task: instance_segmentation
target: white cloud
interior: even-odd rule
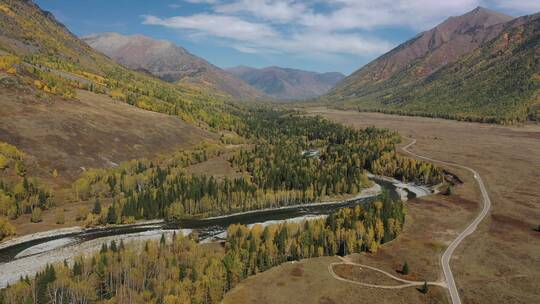
[[[362,29],[367,30],[387,26],[404,26],[415,29],[426,29],[434,25],[449,16],[462,14],[467,11],[479,5],[480,0],[457,0],[445,1],[423,0],[380,0],[376,1],[366,0],[330,0],[326,2],[338,8],[330,12],[320,12],[312,14],[308,14],[301,17],[300,22],[306,26],[317,28],[323,30],[347,30]]]
[[[165,26],[165,27],[192,31],[196,36],[219,37],[232,41],[231,46],[236,50],[247,53],[299,53],[303,52],[312,53],[334,53],[364,55],[378,54],[387,50],[391,47],[390,43],[381,40],[365,38],[358,34],[322,33],[307,31],[291,34],[281,33],[264,24],[245,21],[236,17],[211,14],[199,14],[190,16],[180,16],[168,18],[160,18],[153,16],[145,16],[144,24]]]
[[[382,40],[366,38],[356,34],[321,33],[307,32],[309,33],[296,34],[289,37],[269,42],[268,44],[261,44],[266,48],[272,48],[277,51],[281,50],[292,53],[325,54],[349,54],[361,56],[379,54],[389,50],[392,46],[392,44]]]
[[[153,16],[144,16],[144,24],[153,25],[158,25],[178,29],[193,30],[203,34],[243,41],[251,41],[259,39],[268,39],[277,35],[271,27],[264,24],[248,22],[236,17],[211,14],[198,14],[189,16],[180,16],[168,18],[161,18]]]
[[[509,9],[518,12],[528,14],[534,13],[540,11],[540,0],[495,0],[494,2],[497,7],[505,9]]]
[[[244,53],[252,54],[259,53],[260,53],[260,50],[256,48],[246,46],[242,45],[233,45],[232,47],[238,51]]]
[[[193,37],[203,36],[209,39],[216,38],[219,42],[244,53],[278,53],[330,55],[335,54],[352,54],[362,57],[380,54],[390,49],[394,44],[379,38],[373,38],[375,30],[391,27],[403,27],[416,31],[426,30],[450,16],[460,15],[480,5],[496,8],[502,8],[526,12],[540,10],[540,0],[441,0],[306,0],[183,0],[184,2],[209,4],[204,13],[166,18],[154,16],[144,16],[144,24],[158,25],[181,30]]]
[[[215,11],[219,13],[230,14],[246,13],[272,22],[281,21],[291,21],[307,12],[307,8],[305,4],[286,0],[240,0],[238,1],[216,5]]]

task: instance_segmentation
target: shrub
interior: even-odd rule
[[[451,186],[449,185],[446,189],[444,193],[444,195],[448,196],[452,195],[453,191]]]
[[[131,216],[126,216],[128,217],[122,217],[122,223],[125,224],[132,224],[136,222],[136,221],[135,217]]]
[[[15,227],[9,222],[7,218],[3,217],[0,217],[0,240],[4,239],[4,238],[15,234]]]
[[[11,219],[15,219],[19,216],[16,205],[12,205],[8,210],[7,212],[7,216]]]
[[[403,275],[407,275],[409,272],[409,267],[407,262],[404,262],[403,266],[402,267],[402,271],[401,271]]]
[[[428,291],[428,285],[426,281],[425,281],[421,288],[420,287],[420,292],[424,294],[426,294]]]
[[[15,170],[18,176],[24,177],[26,174],[26,168],[25,164],[21,161],[17,161],[15,164]]]
[[[185,217],[185,214],[183,206],[180,202],[175,202],[168,207],[166,211],[166,219],[169,221],[175,221],[180,220]]]
[[[77,208],[76,217],[76,221],[78,221],[85,220],[87,217],[89,213],[89,211],[87,207],[85,206],[81,206]]]
[[[20,59],[17,57],[10,55],[1,55],[0,58],[0,70],[4,70],[10,74],[14,74],[16,71],[15,65],[20,64]]]
[[[102,210],[101,205],[99,199],[100,198],[96,198],[94,204],[94,206],[92,212],[93,214],[98,215],[100,214]]]
[[[59,208],[61,209],[57,210],[55,217],[56,224],[57,224],[61,225],[65,223],[65,216],[63,208]]]
[[[88,215],[84,221],[83,224],[84,227],[90,227],[94,226],[98,223],[99,219],[99,217],[93,214],[88,214]]]
[[[36,223],[41,222],[42,220],[42,212],[41,208],[37,207],[33,208],[31,216],[31,222]]]
[[[0,154],[0,170],[3,169],[4,169],[8,166],[9,160],[4,156]]]

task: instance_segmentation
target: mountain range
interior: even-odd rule
[[[98,51],[106,55],[120,64],[131,69],[145,72],[170,82],[177,83],[191,83],[211,89],[217,92],[223,92],[237,99],[266,99],[292,100],[316,97],[324,94],[345,76],[339,73],[318,73],[279,67],[270,67],[262,69],[258,69],[247,67],[237,67],[224,70],[199,57],[192,54],[182,47],[166,40],[158,40],[142,35],[127,36],[116,33],[100,33],[83,37],[82,40]]]
[[[330,91],[322,100],[328,103],[370,111],[378,111],[411,115],[433,116],[465,120],[511,123],[537,117],[540,67],[537,60],[540,41],[538,14],[514,19],[510,17],[484,8],[479,7],[459,17],[451,17],[432,29],[420,34],[383,55],[352,74]]]
[[[343,74],[335,72],[323,73],[319,73],[287,68],[275,67],[270,67],[259,69],[242,66],[226,69],[226,70],[267,95],[282,100],[296,100],[312,98],[322,95],[326,93],[345,77]]]

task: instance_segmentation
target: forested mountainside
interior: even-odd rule
[[[169,41],[153,39],[142,35],[127,36],[116,33],[100,33],[81,38],[92,47],[130,69],[146,71],[168,82],[194,84],[215,91],[225,93],[234,98],[243,99],[262,99],[265,95],[248,84],[223,70],[211,64],[205,60],[190,53],[185,49]]]
[[[483,9],[478,9],[461,17],[451,18],[440,25],[446,27],[457,20],[461,20],[460,27],[454,28],[453,34],[460,38],[451,39],[420,56],[411,58],[410,62],[391,73],[383,74],[375,68],[408,49],[424,37],[425,33],[402,45],[358,71],[339,85],[326,96],[326,102],[369,111],[378,111],[410,115],[417,115],[486,122],[513,123],[538,118],[538,93],[540,88],[538,55],[539,39],[539,30],[538,15],[526,16],[502,23],[506,18]],[[453,54],[460,56],[452,56],[447,51],[463,44],[464,34],[471,43]],[[433,58],[449,58],[449,62],[441,61],[432,68],[426,69],[431,63],[438,62]],[[435,27],[432,32],[437,33],[440,27]],[[479,24],[475,21],[485,21]]]
[[[234,75],[268,95],[281,100],[296,100],[317,97],[326,93],[345,77],[343,74],[335,72],[323,73],[319,73],[287,68],[275,67],[270,67],[259,69],[240,66],[225,70]]]
[[[12,144],[27,154],[29,175],[45,177],[52,184],[69,184],[87,168],[98,167],[108,167],[133,158],[152,157],[159,153],[170,153],[180,148],[195,145],[206,139],[219,138],[218,130],[236,129],[237,119],[231,112],[232,105],[226,103],[224,95],[193,84],[171,84],[144,73],[131,71],[91,48],[75,36],[49,13],[43,11],[31,1],[1,1],[0,7],[0,114],[4,119],[0,119],[0,141]],[[51,178],[51,172],[58,171],[58,178]]]
[[[76,88],[109,95],[113,98],[144,109],[180,116],[185,121],[193,123],[203,122],[213,128],[230,128],[234,123],[231,116],[224,109],[225,105],[221,98],[223,94],[215,92],[210,93],[207,89],[191,84],[170,84],[145,74],[129,70],[94,50],[75,36],[49,13],[43,11],[31,1],[8,0],[0,2],[0,70],[19,79],[26,85],[40,90],[44,93],[57,95],[67,99],[76,97]]]

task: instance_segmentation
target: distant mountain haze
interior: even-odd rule
[[[116,33],[101,33],[87,36],[82,38],[87,44],[128,68],[135,70],[144,71],[169,82],[193,83],[206,86],[225,93],[235,98],[246,99],[257,99],[265,97],[259,91],[233,76],[203,59],[192,54],[183,48],[165,40],[158,40],[142,35],[127,36]]]
[[[190,53],[183,48],[165,40],[158,40],[142,35],[127,36],[116,33],[101,33],[87,36],[82,38],[87,44],[128,68],[148,73],[170,82],[177,82],[201,84],[239,99],[262,99],[268,96],[275,99],[290,100],[311,98],[323,95],[345,77],[340,73],[318,73],[278,67],[272,67],[261,69],[245,67],[230,68],[225,71]]]
[[[243,80],[247,83],[268,95],[277,99],[286,100],[308,99],[322,95],[327,92],[346,76],[337,72],[319,73],[294,69],[277,67],[270,67],[259,69],[242,66],[225,69],[230,73]]]

